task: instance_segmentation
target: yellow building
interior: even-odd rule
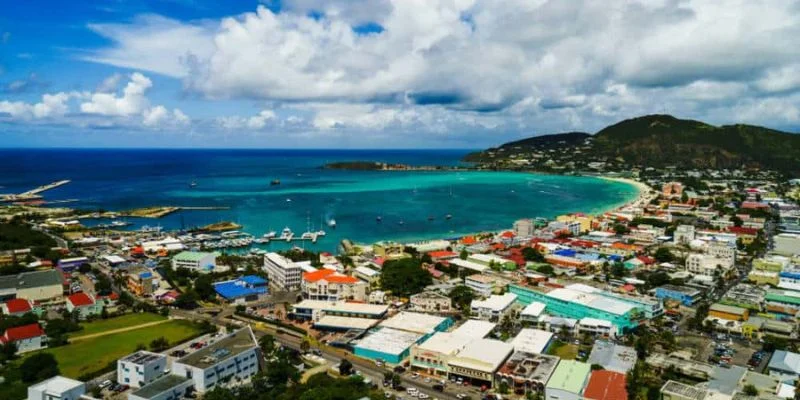
[[[747,321],[749,317],[749,310],[744,308],[716,303],[710,306],[708,315],[711,317],[715,317],[721,319],[733,321]]]
[[[576,222],[580,223],[580,228],[581,232],[585,232],[589,231],[593,229],[593,223],[597,220],[594,216],[582,214],[567,214],[556,217],[556,221],[566,223]]]
[[[749,280],[760,285],[769,284],[769,285],[778,286],[779,276],[777,272],[766,271],[760,270],[752,270],[748,276],[748,280]]]
[[[409,257],[409,255],[404,252],[404,247],[402,244],[394,242],[378,242],[373,245],[373,251],[376,256],[384,259],[385,260],[394,260]]]

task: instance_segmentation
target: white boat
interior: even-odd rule
[[[314,239],[315,235],[315,233],[311,232],[305,232],[301,235],[301,239],[304,240],[310,240]]]
[[[327,224],[330,227],[335,229],[336,225],[336,220],[334,219],[330,219]]]
[[[282,230],[282,232],[279,238],[281,240],[285,240],[289,241],[293,237],[293,233],[290,228],[286,227]]]
[[[326,234],[327,233],[323,230],[320,230],[316,232],[316,235],[319,236],[325,236]]]
[[[270,231],[262,236],[263,238],[270,239],[275,238],[277,235],[278,234],[274,231]]]
[[[130,223],[123,221],[115,220],[110,223],[110,225],[113,227],[123,227],[129,225]]]

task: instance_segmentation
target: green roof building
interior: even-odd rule
[[[589,364],[572,360],[561,360],[547,383],[545,390],[545,398],[548,400],[580,400],[582,397],[582,392],[587,382],[591,372],[591,368]]]

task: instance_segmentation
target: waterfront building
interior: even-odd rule
[[[655,297],[662,300],[672,300],[677,301],[686,306],[693,306],[702,296],[702,292],[698,289],[687,287],[668,284],[655,289]]]
[[[667,182],[662,185],[662,191],[661,195],[665,198],[681,198],[683,191],[683,187],[682,183],[678,182]]]
[[[533,237],[536,229],[533,219],[521,219],[513,222],[513,231],[517,237]]]
[[[393,260],[410,257],[410,255],[404,252],[404,245],[399,243],[386,241],[381,241],[373,245],[373,252],[375,256],[384,260]]]
[[[429,291],[419,293],[411,296],[409,303],[412,310],[420,312],[443,313],[447,313],[451,311],[451,299],[448,297],[438,293]]]
[[[268,294],[268,281],[259,276],[253,275],[247,275],[235,279],[214,283],[213,286],[218,296],[229,302],[242,303],[252,301],[256,301],[264,297]]]
[[[449,373],[449,377],[459,377],[473,385],[492,387],[495,374],[503,363],[506,361],[513,351],[513,345],[498,340],[486,339],[477,339],[466,345],[463,350],[449,360],[448,365]]]
[[[249,326],[228,335],[172,363],[172,374],[192,380],[195,390],[201,393],[208,391],[219,385],[235,382],[252,377],[259,371],[258,348],[257,342]]]
[[[116,381],[121,384],[126,384],[132,387],[137,388],[144,386],[152,382],[166,373],[167,369],[167,357],[162,354],[145,351],[141,350],[129,355],[117,361],[117,377]]]
[[[178,251],[184,250],[185,246],[179,239],[172,237],[166,237],[158,240],[146,241],[141,243],[141,248],[144,253],[154,253],[159,252],[165,254],[169,252]]]
[[[17,298],[24,299],[36,302],[57,301],[62,299],[64,291],[64,278],[61,272],[55,269],[49,269],[51,270],[26,272],[12,275],[0,276],[0,300],[5,300]]]
[[[302,268],[295,263],[277,253],[271,252],[264,255],[264,268],[267,273],[269,283],[280,290],[295,290],[300,289],[302,278]]]
[[[61,376],[56,376],[35,384],[28,387],[27,394],[27,400],[79,400],[86,394],[86,386],[83,382]]]
[[[366,300],[367,284],[364,282],[354,277],[341,274],[333,270],[323,268],[317,271],[303,274],[302,278],[301,291],[304,298],[314,300],[332,301],[343,300],[350,300],[362,302]]]
[[[591,369],[589,364],[573,360],[561,360],[545,386],[545,400],[582,400],[581,395],[589,377]]]
[[[172,257],[171,261],[173,269],[184,268],[201,273],[205,273],[213,271],[216,267],[216,259],[219,253],[211,252],[201,252],[183,251]]]
[[[511,313],[514,309],[514,305],[517,299],[517,295],[510,293],[506,293],[502,295],[492,295],[484,300],[473,300],[470,306],[471,310],[470,317],[474,318],[487,320],[495,322],[500,322],[503,318]]]
[[[567,288],[526,287],[513,284],[509,286],[509,291],[517,295],[521,303],[525,305],[536,302],[544,303],[548,314],[570,318],[582,319],[587,317],[610,321],[619,333],[623,333],[640,325],[644,317],[643,310],[633,305],[614,298]]]

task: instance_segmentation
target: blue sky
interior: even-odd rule
[[[0,147],[396,147],[480,147],[529,136],[571,130],[595,131],[611,122],[648,113],[668,113],[718,124],[751,123],[796,132],[800,129],[800,3],[763,1],[650,1],[444,0],[212,1],[166,0],[162,1],[0,2]]]

